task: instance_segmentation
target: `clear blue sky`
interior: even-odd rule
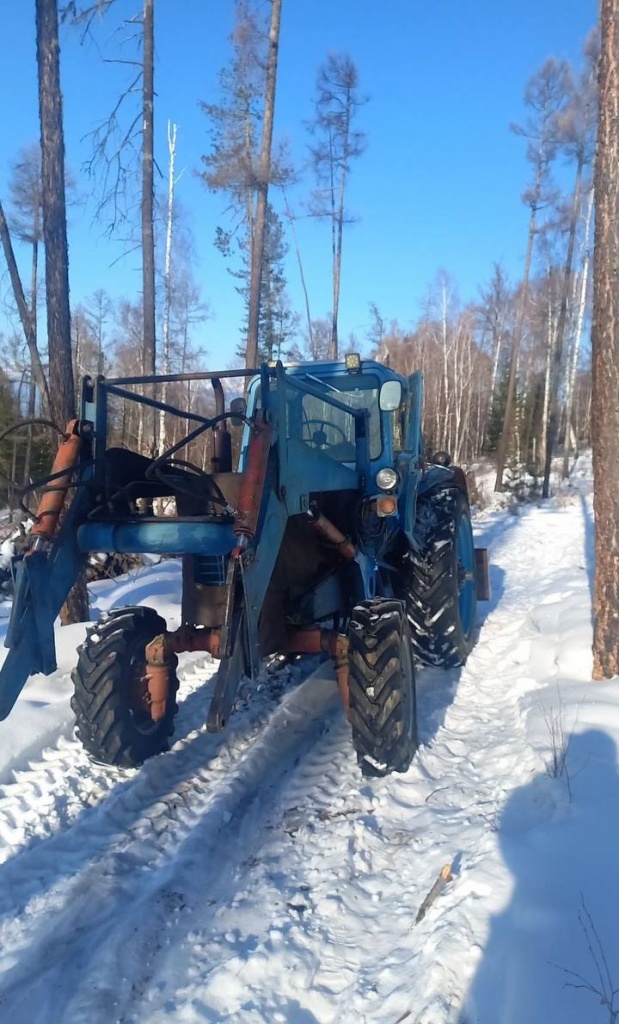
[[[549,54],[579,62],[582,41],[597,17],[597,0],[382,0],[284,0],[275,133],[288,136],[298,163],[306,157],[303,121],[310,116],[316,69],[329,50],[347,51],[358,65],[362,90],[370,97],[358,124],[368,135],[368,150],[353,168],[348,203],[360,221],[345,232],[340,327],[342,339],[352,331],[362,337],[369,323],[368,302],[375,301],[384,317],[407,325],[415,321],[431,281],[442,266],[454,277],[462,300],[475,299],[478,287],[489,278],[494,260],[501,260],[513,280],[519,275],[526,239],[526,213],[519,199],[527,177],[523,140],[509,133],[509,123],[523,117],[523,90],[527,79]],[[228,58],[234,0],[156,0],[156,147],[163,172],[167,168],[166,123],[169,117],[179,125],[178,166],[186,168],[177,195],[190,213],[198,255],[196,275],[214,317],[197,331],[212,366],[229,364],[237,344],[240,309],[233,282],[212,243],[216,224],[225,224],[222,199],[209,195],[195,176],[208,143],[205,120],[197,101],[217,98],[217,73]],[[0,191],[5,200],[7,174],[19,149],[38,138],[33,1],[3,4],[2,130],[0,134]],[[62,30],[61,54],[68,166],[78,182],[89,151],[88,132],[106,116],[124,71],[102,62],[95,46],[80,47],[74,30]],[[141,283],[137,253],[116,261],[123,248],[105,241],[88,204],[71,212],[70,243],[72,301],[76,303],[101,286],[117,297],[137,298]],[[314,316],[323,316],[330,309],[330,243],[327,225],[303,223],[299,234]],[[292,251],[288,273],[291,302],[301,313],[303,301]],[[127,17],[140,10],[139,0],[117,0]]]

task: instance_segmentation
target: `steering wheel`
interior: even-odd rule
[[[325,428],[331,429],[337,432],[341,437],[333,443],[339,443],[340,438],[342,442],[348,443],[348,439],[344,430],[336,423],[327,419],[312,418],[304,420],[303,429],[308,428],[312,425],[317,425],[318,429],[313,432],[307,431],[310,435],[307,440],[310,444],[317,448],[331,447],[332,443],[328,440]]]

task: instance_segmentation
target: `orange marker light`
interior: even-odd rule
[[[389,496],[382,496],[376,499],[376,503],[377,515],[380,517],[384,517],[394,515],[397,510],[397,502],[396,498]]]

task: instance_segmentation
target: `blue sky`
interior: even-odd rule
[[[549,54],[579,62],[582,40],[597,18],[597,0],[382,0],[284,0],[275,133],[287,136],[299,165],[304,160],[306,140],[302,122],[310,116],[316,71],[329,50],[347,51],[358,65],[362,91],[370,97],[358,120],[368,137],[367,151],[353,167],[348,204],[360,220],[345,233],[340,321],[341,338],[354,331],[362,339],[369,323],[368,304],[375,301],[384,317],[410,325],[418,316],[429,287],[440,267],[452,274],[463,301],[476,298],[478,286],[488,280],[494,260],[501,260],[513,280],[519,275],[526,241],[526,213],[519,199],[527,177],[523,140],[509,133],[509,124],[523,117],[522,93],[527,79]],[[217,99],[217,73],[230,55],[228,38],[233,23],[234,0],[156,0],[156,148],[163,172],[167,168],[166,123],[169,117],[179,125],[178,167],[185,169],[177,195],[189,212],[197,250],[196,276],[213,314],[195,339],[207,349],[209,366],[229,364],[237,344],[241,313],[233,282],[212,242],[217,224],[226,225],[222,199],[208,194],[195,175],[208,144],[206,122],[197,101]],[[0,191],[5,200],[8,170],[19,149],[38,138],[33,2],[19,1],[3,8],[2,131],[0,135]],[[78,181],[89,152],[88,133],[106,116],[125,71],[102,61],[95,46],[80,47],[75,31],[62,29],[61,54],[68,166]],[[92,207],[87,203],[71,212],[70,243],[72,301],[76,303],[101,286],[117,297],[137,298],[141,288],[137,253],[120,259],[123,247],[103,239],[101,225],[92,224]],[[299,236],[314,316],[324,316],[330,307],[330,240],[327,226],[302,221]],[[302,311],[302,295],[292,251],[289,258],[289,291],[293,306]],[[139,0],[118,0],[119,10],[128,17],[140,8]]]

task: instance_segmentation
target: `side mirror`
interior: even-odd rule
[[[396,380],[387,380],[381,385],[379,396],[379,406],[381,411],[393,411],[399,408],[402,398],[402,386],[400,381]]]
[[[237,426],[242,425],[243,421],[240,417],[245,416],[247,409],[247,403],[244,397],[238,397],[231,400],[230,405],[231,421],[233,425]]]

